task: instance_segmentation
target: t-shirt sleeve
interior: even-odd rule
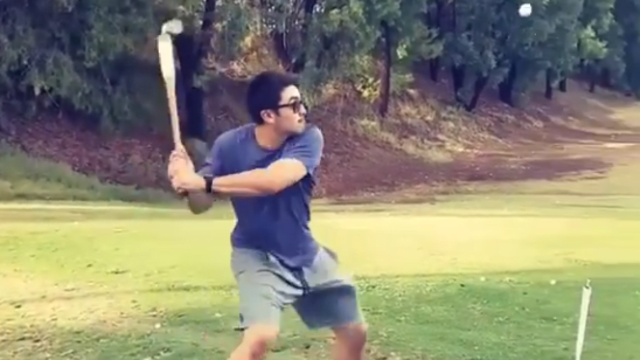
[[[215,140],[205,159],[204,163],[197,173],[201,176],[214,177],[223,175],[222,160],[222,149],[223,139],[220,137]]]
[[[321,160],[324,143],[323,135],[319,128],[313,127],[306,131],[291,144],[291,146],[287,147],[281,158],[297,159],[304,164],[308,173],[312,173],[319,165]]]

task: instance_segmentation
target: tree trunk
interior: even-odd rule
[[[200,32],[197,36],[183,33],[175,37],[174,42],[179,59],[180,73],[178,77],[181,81],[183,97],[181,97],[182,119],[186,120],[181,125],[182,131],[188,151],[196,166],[200,166],[204,160],[207,152],[202,150],[206,148],[206,119],[204,113],[204,105],[205,93],[203,89],[197,86],[194,82],[196,76],[204,71],[204,61],[211,49],[211,43],[214,32],[214,23],[217,0],[206,0],[204,10]]]
[[[198,62],[195,58],[196,54],[194,50],[195,44],[195,39],[194,34],[182,33],[174,37],[174,44],[178,58],[179,68],[176,75],[176,93],[180,117],[182,121],[181,126],[182,133],[185,138],[194,138],[202,140],[206,140],[206,126],[204,114],[204,101],[205,93],[202,89],[194,85],[194,78],[197,73]]]
[[[465,65],[452,65],[451,70],[453,82],[454,97],[457,103],[463,104],[466,102],[462,98],[459,91],[463,88],[465,80]]]
[[[474,83],[474,92],[472,97],[469,102],[465,107],[466,110],[470,112],[474,110],[477,106],[479,99],[489,80],[489,76],[479,76]]]
[[[430,79],[434,82],[438,82],[439,78],[440,62],[440,58],[439,56],[437,57],[429,60],[429,65]]]
[[[391,76],[392,62],[392,51],[393,47],[392,42],[393,41],[390,26],[386,20],[382,20],[381,23],[383,41],[384,61],[384,72],[381,81],[379,113],[382,117],[386,116],[388,112],[390,97]]]
[[[515,106],[513,99],[513,93],[517,76],[517,67],[515,59],[511,64],[507,76],[499,85],[499,94],[500,100],[504,102],[510,106]]]
[[[438,33],[437,37],[440,41],[443,38],[444,32],[442,25],[443,10],[444,8],[443,0],[435,0],[436,8],[435,14],[429,13],[427,15],[428,22],[427,24],[429,28],[435,29]],[[438,56],[429,60],[429,71],[430,79],[435,82],[438,82],[439,78],[440,64],[440,56]]]
[[[295,73],[301,73],[305,68],[307,59],[306,52],[304,49],[308,44],[309,28],[313,15],[313,11],[317,3],[317,0],[304,0],[304,18],[302,21],[300,37],[301,41],[302,50],[298,56],[294,56],[291,50],[287,44],[286,34],[286,30],[282,31],[274,30],[271,32],[271,36],[275,52],[281,62],[287,71]]]
[[[452,77],[453,79],[454,96],[456,103],[462,104],[464,105],[465,103],[461,96],[460,91],[463,88],[465,80],[465,65],[457,65],[455,64],[451,66]],[[457,19],[457,13],[456,0],[451,0],[451,13],[452,11],[451,20],[451,32],[458,36]]]
[[[611,89],[613,87],[611,75],[611,70],[608,68],[603,68],[600,74],[600,78],[601,86]]]
[[[322,33],[320,41],[323,51],[319,51],[315,61],[315,65],[316,69],[320,69],[327,63],[327,59],[331,57],[331,46],[333,42],[332,38]]]
[[[589,86],[589,92],[591,93],[595,93],[596,83],[596,79],[594,75],[590,75]]]
[[[553,72],[551,68],[548,68],[546,71],[545,92],[545,98],[551,100],[553,99],[553,89],[552,85],[553,77]]]
[[[215,18],[215,13],[217,2],[217,0],[206,0],[205,2],[203,16],[200,31],[199,41],[195,50],[196,54],[194,59],[197,63],[198,70],[201,70],[203,60],[210,51],[212,46],[211,42],[214,34],[214,28],[213,26]]]
[[[315,7],[317,3],[317,0],[305,0],[304,7],[304,22],[302,25],[301,36],[301,40],[303,49],[308,45],[309,40],[309,27],[313,17],[313,12]],[[307,56],[306,55],[306,50],[303,50],[300,55],[295,59],[292,65],[291,71],[297,74],[302,72],[306,65]]]
[[[188,100],[188,93],[192,86],[193,80],[193,75],[195,72],[193,57],[194,59],[194,47],[195,43],[193,34],[184,32],[173,37],[173,42],[176,55],[175,63],[176,73],[175,91],[179,116],[181,120],[181,127],[187,127],[181,130],[184,135],[189,136],[189,123],[190,112],[192,111],[187,104]],[[186,121],[186,125],[182,125],[182,121]]]
[[[564,77],[559,81],[558,86],[559,91],[563,92],[567,92],[567,81],[566,77]]]
[[[598,77],[598,70],[596,65],[594,64],[593,64],[588,67],[589,87],[589,92],[591,93],[595,93]]]
[[[273,46],[274,51],[276,55],[282,64],[284,68],[288,70],[291,69],[293,65],[293,61],[286,46],[285,33],[281,31],[273,30],[271,33],[271,38]]]

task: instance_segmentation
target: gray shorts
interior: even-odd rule
[[[305,268],[293,269],[284,265],[274,256],[265,252],[250,249],[234,248],[232,253],[231,266],[239,289],[240,311],[240,330],[256,324],[279,326],[282,311],[285,306],[292,305],[306,326],[311,329],[340,326],[363,321],[357,298],[355,287],[350,277],[339,273],[337,257],[329,249],[321,248],[311,266]]]

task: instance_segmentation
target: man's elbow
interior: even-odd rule
[[[192,206],[190,203],[188,207],[190,211],[190,212],[195,215],[199,215],[204,213],[211,207],[200,207]]]
[[[187,200],[188,207],[191,213],[198,215],[203,213],[207,211],[212,207],[213,203],[213,199],[207,194],[199,192],[197,192],[188,195]]]

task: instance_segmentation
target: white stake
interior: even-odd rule
[[[575,360],[581,360],[584,346],[585,335],[590,303],[590,301],[592,290],[590,283],[590,280],[587,280],[582,292],[582,298],[579,319],[578,331],[576,343],[575,354]]]

